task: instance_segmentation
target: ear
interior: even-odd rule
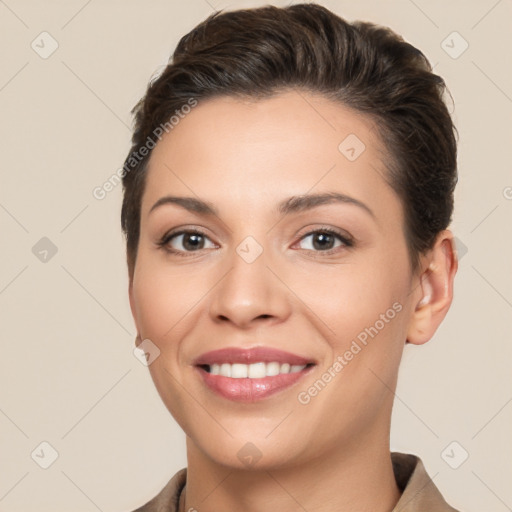
[[[140,334],[140,330],[138,324],[138,319],[137,319],[135,303],[133,288],[133,280],[134,279],[130,278],[128,289],[128,292],[131,312],[136,326],[137,334],[135,341],[135,345],[137,348],[142,341]]]
[[[423,265],[424,270],[420,276],[420,281],[415,298],[417,302],[415,310],[412,315],[407,335],[407,342],[418,345],[424,344],[431,339],[447,313],[453,298],[453,288],[454,278],[458,268],[458,263],[455,244],[452,232],[448,230],[444,230],[438,234],[434,246],[429,252]]]

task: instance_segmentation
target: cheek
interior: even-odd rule
[[[147,258],[142,254],[135,272],[133,290],[139,323],[144,336],[158,340],[165,346],[165,340],[174,338],[187,317],[205,294],[204,281],[197,272],[192,272],[183,266],[172,266],[165,263],[164,259],[156,258]]]
[[[184,330],[194,306],[204,294],[198,287],[201,283],[193,274],[181,273],[155,258],[149,258],[141,251],[134,276],[133,289],[138,321],[142,336],[149,339],[159,347],[160,354],[148,368],[156,389],[164,403],[174,418],[185,431],[189,431],[190,427],[187,422],[188,417],[199,417],[201,410],[190,410],[191,403],[181,384],[183,377],[179,359],[180,339],[186,334]]]
[[[337,400],[347,401],[346,406],[359,396],[369,401],[372,396],[375,401],[381,400],[387,386],[393,387],[405,340],[406,306],[403,302],[408,290],[406,273],[392,271],[396,265],[385,259],[375,260],[368,264],[350,264],[319,267],[313,280],[310,271],[296,272],[294,289],[298,296],[306,298],[307,311],[312,311],[311,320],[321,329],[328,348],[323,364],[324,369],[345,377],[338,380],[339,385],[331,387],[331,391],[338,396]],[[333,368],[335,360],[340,364]]]
[[[314,394],[314,386],[323,389],[312,402],[312,410],[328,410],[333,422],[340,427],[347,425],[348,432],[359,429],[362,424],[371,424],[382,409],[383,402],[391,399],[390,389],[394,389],[397,372],[403,348],[407,312],[403,299],[406,288],[406,277],[384,271],[384,267],[376,263],[372,266],[339,268],[325,281],[328,285],[319,287],[317,282],[314,294],[310,295],[307,304],[322,319],[324,337],[329,345],[329,354],[323,362],[321,380],[327,383],[324,389],[322,383],[318,384],[318,375],[304,386],[303,391],[308,392],[308,385]],[[332,435],[328,429],[322,434],[328,436]],[[336,403],[336,411],[331,407]]]
[[[348,339],[355,337],[360,331],[379,320],[381,314],[385,314],[395,302],[400,300],[406,287],[406,277],[397,272],[392,272],[384,261],[376,259],[365,264],[362,261],[328,265],[318,265],[314,268],[310,265],[295,265],[292,272],[287,277],[287,282],[300,300],[304,302],[314,316],[324,324],[324,329],[330,339],[338,340],[341,345]]]

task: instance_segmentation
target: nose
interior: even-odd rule
[[[218,284],[212,291],[210,306],[210,315],[212,320],[217,323],[228,322],[242,329],[247,329],[256,324],[265,323],[279,323],[285,320],[291,313],[290,292],[278,275],[273,265],[267,266],[268,262],[265,250],[252,262],[247,261],[234,250],[229,259],[230,268]]]

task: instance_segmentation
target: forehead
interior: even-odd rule
[[[399,201],[384,179],[386,152],[372,119],[345,106],[321,96],[301,91],[288,91],[265,99],[248,100],[232,97],[220,97],[201,101],[173,127],[154,148],[150,159],[142,208],[142,218],[146,215],[151,207],[162,195],[169,194],[201,197],[215,204],[248,209],[266,208],[288,196],[305,194],[310,192],[339,191],[389,210],[389,201]]]

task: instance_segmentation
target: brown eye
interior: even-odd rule
[[[216,247],[205,234],[194,230],[183,230],[179,232],[168,234],[160,241],[159,245],[165,247],[169,252],[178,253],[196,252],[203,249]]]
[[[310,232],[301,239],[301,242],[305,242],[301,249],[323,252],[331,250],[341,246],[352,246],[352,241],[338,233],[331,230],[322,229]]]

